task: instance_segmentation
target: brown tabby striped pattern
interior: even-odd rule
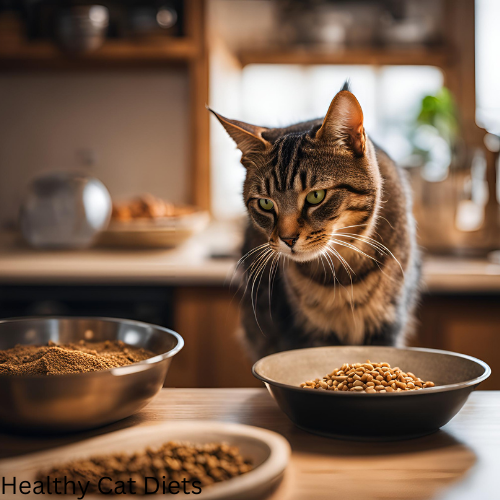
[[[346,85],[334,98],[324,119],[306,122],[280,129],[266,129],[216,115],[242,152],[242,163],[247,170],[243,193],[250,221],[246,234],[241,265],[245,274],[242,308],[242,325],[247,347],[254,358],[278,351],[311,346],[347,344],[402,344],[411,327],[419,280],[419,264],[410,194],[405,174],[386,154],[369,140],[364,130],[362,110],[353,94]],[[308,193],[326,193],[319,204],[309,203]]]

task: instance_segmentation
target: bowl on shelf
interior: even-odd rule
[[[190,214],[179,217],[158,218],[153,220],[147,219],[138,219],[124,222],[118,221],[113,221],[109,224],[108,228],[101,233],[97,240],[97,244],[101,246],[111,247],[134,248],[172,248],[180,245],[196,234],[202,231],[207,225],[209,221],[209,216],[208,212],[202,211],[197,211]]]
[[[173,356],[182,349],[184,342],[180,335],[166,328],[136,321],[122,319],[73,317],[10,319],[0,321],[0,350],[10,349],[18,344],[33,345],[46,345],[50,340],[56,343],[74,343],[82,340],[91,341],[120,340],[127,344],[146,349],[156,354],[153,358],[126,366],[93,372],[63,375],[0,375],[0,426],[25,431],[70,432],[93,428],[120,420],[133,414],[149,403],[162,387]]]
[[[98,242],[101,246],[137,248],[169,248],[178,246],[195,234],[203,230],[207,225],[210,219],[209,213],[194,206],[176,204],[148,193],[128,200],[120,202],[114,202],[113,206],[111,222],[105,231],[100,234]]]
[[[264,383],[284,413],[299,427],[307,431],[329,437],[366,440],[390,440],[411,438],[433,433],[452,419],[462,408],[471,392],[490,375],[491,371],[487,364],[475,358],[461,354],[431,349],[364,346],[342,346],[301,349],[273,354],[257,361],[253,367],[253,374]],[[387,362],[392,366],[396,366],[425,380],[431,380],[437,385],[422,390],[372,394],[366,393],[302,389],[300,383],[321,377],[346,363],[362,363],[369,359],[373,362]]]

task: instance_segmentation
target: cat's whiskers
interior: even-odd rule
[[[332,236],[342,237],[355,240],[360,241],[370,246],[377,251],[382,255],[389,255],[389,251],[386,247],[375,240],[359,235],[347,233],[332,233]]]
[[[359,227],[365,227],[369,225],[367,224],[356,224],[358,225],[343,226],[345,227],[338,228],[335,230],[339,231],[345,229]]]
[[[269,254],[273,252],[273,250],[269,248],[264,248],[254,259],[254,260],[246,270],[244,274],[248,274],[245,281],[246,281],[245,288],[243,292],[241,302],[246,294],[251,280],[254,275],[259,268],[261,263]],[[238,290],[241,288],[241,284]]]
[[[229,287],[232,287],[234,279],[237,275],[239,266],[249,257],[257,252],[259,252],[255,258],[254,256],[254,261],[249,267],[249,268],[243,271],[243,276],[249,272],[256,259],[265,251],[268,244],[264,244],[259,246],[252,249],[239,259],[234,269],[230,282]],[[235,296],[239,293],[242,287],[245,283],[245,279],[241,279],[237,289],[232,299],[233,300]]]
[[[346,248],[348,248],[372,260],[378,264],[381,264],[377,259],[371,256],[354,245],[337,239],[332,238],[329,243],[337,244]]]
[[[391,281],[395,281],[395,278],[389,275],[384,271],[382,267],[382,263],[373,257],[367,254],[360,249],[354,245],[349,244],[345,242],[339,240],[333,239],[330,241],[335,244],[338,244],[342,246],[350,249],[374,261],[381,273]],[[404,272],[401,265],[398,260],[394,257],[400,268],[404,278]]]
[[[339,260],[349,276],[351,288],[351,294],[350,304],[354,322],[356,321],[354,314],[354,291],[352,278],[352,274],[356,275],[354,271],[351,267],[335,248],[328,246],[326,248],[328,252],[332,252],[335,257]],[[339,284],[345,289],[341,282],[338,279]]]
[[[272,309],[271,305],[272,301],[272,295],[273,289],[274,279],[276,275],[276,271],[279,266],[279,260],[281,256],[281,252],[277,252],[272,261],[271,264],[269,272],[269,313],[272,321]]]
[[[388,255],[395,260],[399,267],[404,278],[404,270],[399,260],[395,256],[389,249],[389,248],[376,240],[372,238],[362,235],[354,235],[347,233],[333,233],[333,236],[337,236],[356,239],[356,240],[361,241],[367,244],[377,250],[382,254]]]
[[[322,264],[324,271],[324,275],[323,284],[326,284],[327,276],[328,278],[326,268],[323,259],[323,255],[321,252],[319,255],[321,264]]]
[[[352,268],[342,255],[334,248],[330,246],[329,247],[329,243],[333,241],[331,239],[330,241],[327,245],[327,249],[331,254],[333,251],[333,254],[340,262],[346,271],[348,275],[352,282],[352,275],[356,274]]]
[[[265,247],[270,247],[270,246],[269,242],[267,242],[263,244],[253,248],[240,258],[237,263],[236,266],[235,270],[237,270],[240,265],[250,256],[257,251]]]
[[[327,261],[328,264],[332,272],[333,277],[334,291],[334,299],[333,299],[335,302],[336,294],[336,281],[338,281],[337,277],[336,276],[335,267],[333,262],[329,254],[328,254],[326,249],[325,248],[323,255]]]
[[[267,242],[252,249],[243,255],[238,261],[233,271],[231,279],[228,287],[232,287],[233,283],[234,280],[237,274],[239,267],[243,264],[246,259],[255,253],[260,250],[262,250],[270,246],[268,242]],[[242,285],[241,282],[236,292],[237,294],[240,289]]]
[[[264,272],[270,259],[273,257],[274,251],[270,248],[270,253],[266,254],[266,257],[265,257],[255,273],[254,272],[252,286],[250,293],[253,311],[256,322],[261,332],[265,335],[260,325],[257,317],[256,306],[258,297],[258,293]],[[254,289],[257,282],[257,278],[259,280],[257,286],[255,296],[254,300]]]

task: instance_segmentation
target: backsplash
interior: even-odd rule
[[[0,227],[12,224],[16,219],[23,191],[29,179],[43,172],[62,169],[82,169],[92,173],[105,183],[114,198],[121,198],[147,192],[178,202],[189,201],[188,78],[184,70],[88,73],[4,73],[0,79]]]

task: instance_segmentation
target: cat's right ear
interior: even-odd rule
[[[252,153],[262,152],[270,146],[270,143],[262,137],[262,133],[269,129],[226,118],[215,112],[209,108],[206,108],[211,112],[212,112],[222,125],[241,151],[244,157]]]

